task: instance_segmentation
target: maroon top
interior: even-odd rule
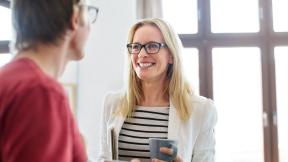
[[[44,74],[41,70],[32,60],[25,58],[21,58],[12,61],[0,69],[0,162],[86,162],[87,158],[80,134],[68,103],[67,98],[61,85],[54,79]]]

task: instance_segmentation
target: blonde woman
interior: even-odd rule
[[[178,153],[175,161],[179,162],[183,161],[188,162],[214,162],[214,157],[215,149],[214,128],[217,118],[216,110],[212,100],[193,94],[191,87],[184,78],[181,66],[181,60],[179,56],[181,50],[181,44],[177,35],[165,21],[157,18],[145,19],[137,22],[130,30],[127,47],[128,51],[129,67],[128,84],[125,92],[111,93],[106,96],[104,103],[101,144],[101,155],[99,156],[101,160],[111,160],[113,157],[122,160],[129,160],[136,158],[142,161],[151,161],[149,155],[149,146],[148,142],[149,138],[164,138],[176,140],[178,143]],[[161,148],[160,151],[168,155],[173,153],[169,148]],[[161,161],[161,159],[153,159],[153,161]]]

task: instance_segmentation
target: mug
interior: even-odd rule
[[[150,138],[149,141],[149,143],[150,155],[151,159],[157,158],[156,159],[167,161],[171,161],[175,160],[175,159],[177,155],[177,142],[175,140],[165,139],[154,138]],[[163,154],[165,153],[160,152],[160,148],[162,147],[166,147],[169,148],[173,150],[173,155]]]

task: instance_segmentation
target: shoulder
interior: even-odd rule
[[[120,104],[121,100],[124,96],[125,95],[124,91],[118,91],[114,92],[110,92],[106,93],[105,97],[104,98],[104,103],[103,103],[105,111],[114,111]]]
[[[119,103],[123,97],[124,96],[124,92],[122,91],[118,91],[114,92],[110,92],[106,93],[104,100],[104,104],[107,105],[119,104]]]
[[[196,117],[196,115],[199,119],[200,120],[204,120],[202,121],[205,125],[205,123],[209,124],[214,123],[216,123],[217,119],[217,111],[214,103],[213,100],[210,99],[202,96],[193,95],[191,96],[192,108],[192,116]]]
[[[214,104],[213,100],[210,99],[203,96],[195,95],[191,95],[191,101],[194,107],[200,107],[207,106],[205,107],[209,106],[208,107],[215,105]]]
[[[51,95],[55,96],[57,98],[62,99],[65,95],[64,90],[60,83],[54,79],[46,75],[31,61],[27,59],[18,59],[20,60],[15,60],[11,62],[5,66],[0,70],[0,83],[1,87],[0,96],[3,95],[8,101],[14,99],[18,96],[19,97],[37,95],[38,100]]]
[[[16,92],[15,94],[19,94],[21,97],[21,94],[25,95],[30,94],[30,95],[35,94],[33,95],[38,95],[39,99],[41,100],[40,96],[41,97],[48,97],[46,98],[41,98],[44,99],[53,98],[60,101],[64,99],[66,95],[65,96],[65,92],[63,86],[55,80],[48,79],[42,80],[41,78],[37,78],[31,77],[32,78],[27,78],[22,80],[17,83],[18,86],[15,87],[17,91]]]
[[[119,92],[110,92],[106,93],[105,97],[104,98],[102,110],[102,119],[103,117],[104,121],[108,121],[110,119],[116,117],[112,114],[116,114],[115,113],[119,107],[121,102],[121,100],[124,96],[124,92],[117,91]]]

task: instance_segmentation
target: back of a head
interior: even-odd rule
[[[73,6],[79,3],[80,0],[12,0],[12,20],[16,38],[15,43],[15,49],[20,50],[36,47],[38,43],[55,44],[58,40],[62,38],[67,30],[70,26],[71,19],[73,11]]]

